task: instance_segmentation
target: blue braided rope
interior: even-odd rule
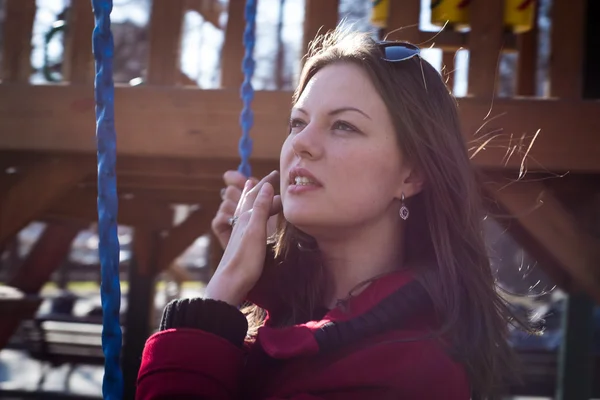
[[[110,16],[113,4],[112,0],[92,0],[95,19],[95,27],[93,33],[93,50],[96,63],[95,89],[96,107],[96,131],[98,166],[98,215],[99,255],[101,266],[101,297],[103,313],[102,345],[105,358],[105,371],[103,379],[103,397],[108,400],[121,400],[123,395],[123,379],[120,367],[120,359],[122,335],[119,317],[120,313],[119,255],[119,243],[117,233],[117,224],[118,202],[116,186],[116,136],[114,118],[113,52],[114,46],[111,30]]]
[[[244,74],[244,79],[240,92],[243,103],[243,107],[240,118],[240,124],[242,128],[242,135],[239,141],[238,148],[241,160],[238,170],[247,177],[251,177],[251,167],[249,161],[252,152],[253,142],[249,134],[254,122],[254,116],[251,107],[251,103],[254,97],[254,91],[251,82],[255,68],[255,63],[253,55],[255,44],[255,32],[257,4],[257,0],[246,0],[245,13],[246,24],[243,39],[245,51],[242,67]]]

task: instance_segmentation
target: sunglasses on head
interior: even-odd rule
[[[382,59],[389,62],[399,62],[407,60],[412,58],[416,56],[420,56],[420,48],[416,46],[409,43],[403,42],[387,41],[383,41],[378,43],[378,45],[381,50],[383,54]]]

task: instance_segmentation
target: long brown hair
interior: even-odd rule
[[[403,155],[422,175],[426,183],[421,193],[407,200],[410,213],[405,232],[405,265],[418,265],[413,273],[428,292],[442,325],[441,331],[452,349],[452,355],[465,365],[473,391],[479,398],[492,398],[512,369],[513,353],[507,342],[508,324],[511,320],[511,314],[502,298],[498,295],[483,237],[483,209],[476,174],[472,166],[461,131],[456,102],[439,73],[428,63],[419,57],[400,62],[385,62],[376,42],[368,34],[338,30],[316,38],[306,61],[293,99],[295,103],[313,76],[324,67],[336,63],[350,63],[360,66],[368,75],[386,105],[397,132],[398,144]],[[289,311],[289,319],[282,324],[298,322],[298,315],[305,315],[321,301],[324,274],[315,262],[319,252],[301,251],[297,246],[311,246],[311,239],[283,220],[275,239],[275,256],[287,264],[287,274],[303,274],[301,279],[293,278],[295,289],[284,294]]]

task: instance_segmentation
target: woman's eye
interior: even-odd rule
[[[289,123],[290,132],[291,131],[295,129],[301,128],[306,125],[305,122],[299,119],[291,119]]]
[[[353,131],[357,131],[357,129],[353,126],[345,122],[341,121],[338,121],[334,123],[333,128],[334,130]]]

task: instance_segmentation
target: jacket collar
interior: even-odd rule
[[[346,301],[344,306],[339,306],[331,310],[319,321],[314,321],[282,328],[264,326],[259,329],[257,339],[264,351],[270,356],[277,359],[286,359],[300,356],[313,355],[319,353],[319,346],[314,334],[326,325],[335,322],[340,322],[349,320],[364,314],[384,299],[397,291],[414,279],[411,272],[405,270],[395,272],[375,280],[360,293]]]

